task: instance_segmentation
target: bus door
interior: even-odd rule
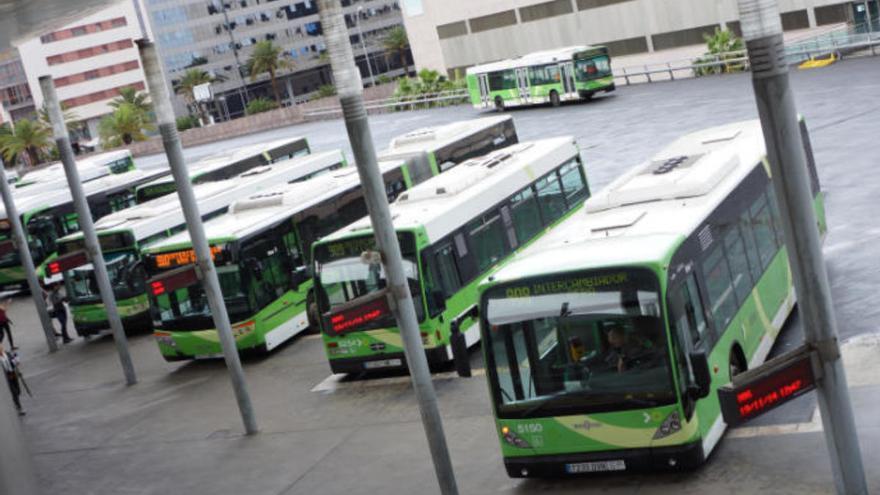
[[[478,78],[480,95],[483,106],[488,106],[492,104],[490,96],[490,93],[488,81],[488,76],[487,72],[482,74],[479,74]]]
[[[575,85],[575,80],[574,76],[575,74],[573,62],[569,62],[562,64],[560,69],[564,93],[567,95],[574,95],[577,91]]]
[[[528,76],[526,68],[516,69],[516,78],[518,90],[519,98],[521,103],[527,103],[529,99],[530,94],[528,93],[530,92]]]

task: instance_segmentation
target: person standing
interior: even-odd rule
[[[60,289],[60,283],[52,285],[48,296],[48,301],[52,308],[50,315],[59,321],[61,327],[61,331],[60,335],[64,344],[66,344],[72,341],[67,330],[67,311],[64,302],[65,298]]]
[[[5,376],[14,403],[19,415],[24,416],[25,412],[20,402],[21,388],[19,381],[17,369],[18,361],[15,353],[6,351],[2,344],[0,344],[0,368]]]
[[[14,351],[18,349],[14,344],[14,342],[10,326],[12,322],[8,317],[6,312],[8,307],[8,300],[1,302],[0,305],[0,343],[2,343],[4,339],[4,333],[6,337],[8,337],[10,349]]]

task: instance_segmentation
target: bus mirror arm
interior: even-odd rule
[[[707,356],[705,351],[694,351],[689,355],[695,383],[692,387],[689,387],[689,393],[695,400],[707,397],[709,395],[711,387],[711,376]]]

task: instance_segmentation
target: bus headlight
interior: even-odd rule
[[[672,411],[664,420],[653,436],[654,440],[665,438],[681,430],[681,420],[678,411]]]
[[[512,446],[519,448],[531,448],[531,445],[526,441],[515,434],[511,430],[508,426],[503,426],[501,429],[502,436],[505,442]]]
[[[156,339],[159,344],[171,347],[176,347],[176,343],[173,338],[169,335],[156,335]]]

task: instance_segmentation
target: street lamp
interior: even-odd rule
[[[368,70],[369,77],[371,85],[375,86],[375,81],[369,57],[367,52],[363,35],[362,30],[360,25],[361,21],[361,13],[363,10],[363,5],[359,5],[357,9],[357,21],[356,26],[358,31],[361,47],[364,55]]]

